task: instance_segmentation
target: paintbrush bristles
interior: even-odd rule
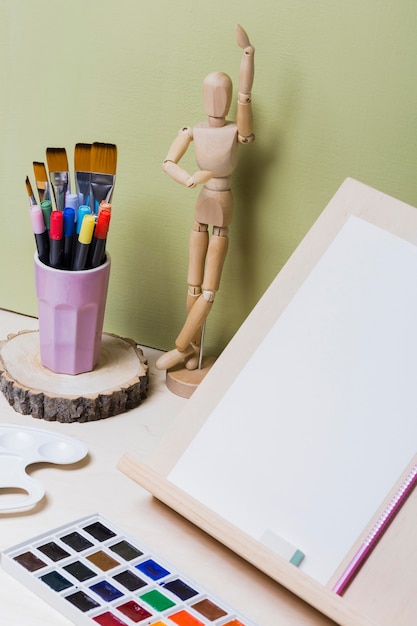
[[[91,157],[91,144],[83,143],[78,143],[75,145],[74,156],[74,168],[76,172],[87,172],[91,171],[90,167]]]
[[[29,198],[30,204],[32,205],[36,204],[36,200],[34,195],[33,192],[31,184],[28,176],[27,176],[25,181],[27,194]]]
[[[44,163],[40,162],[33,162],[33,167],[37,189],[40,201],[41,202],[50,198],[49,194],[48,179],[46,168]]]
[[[71,191],[69,168],[67,156],[65,148],[51,148],[47,147],[46,154],[49,172],[49,176],[55,199],[56,208],[61,211],[63,211],[65,207],[65,202],[66,194]]]
[[[69,171],[67,155],[65,148],[51,148],[47,147],[46,154],[49,172],[65,172]]]
[[[30,198],[31,195],[33,195],[31,184],[29,180],[28,176],[27,176],[25,181],[27,194]]]
[[[91,152],[91,172],[106,174],[115,175],[117,164],[117,145],[98,142],[92,143]]]
[[[35,162],[34,160],[33,164],[33,168],[36,181],[40,181],[47,182],[48,180],[46,168],[44,163],[40,162]]]

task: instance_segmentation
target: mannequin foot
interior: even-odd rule
[[[167,370],[184,361],[188,357],[194,355],[194,351],[192,345],[189,345],[184,351],[180,351],[176,348],[163,354],[157,361],[155,365],[157,369],[162,370]]]
[[[194,370],[198,368],[200,359],[200,345],[199,345],[192,343],[191,346],[193,349],[193,353],[190,357],[186,359],[185,364],[185,366],[187,370]]]

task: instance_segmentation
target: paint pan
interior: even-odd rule
[[[78,626],[209,626],[256,626],[253,622],[243,617],[221,600],[181,573],[173,566],[96,513],[56,529],[6,550],[2,554],[3,568]]]

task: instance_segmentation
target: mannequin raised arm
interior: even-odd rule
[[[255,49],[251,44],[246,32],[240,25],[236,25],[236,39],[238,44],[243,50],[243,54],[240,67],[238,83],[237,121],[238,131],[238,141],[245,144],[254,142],[255,137],[253,130],[253,120],[251,98],[251,93],[254,76],[254,55]]]

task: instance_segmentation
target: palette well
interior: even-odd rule
[[[255,626],[255,624],[242,616],[201,586],[180,573],[177,569],[98,514],[94,514],[44,534],[2,552],[2,567],[10,574],[20,581],[77,625],[126,626],[230,626]]]
[[[39,429],[6,424],[0,424],[0,489],[21,491],[27,493],[25,497],[14,500],[3,494],[0,503],[0,512],[18,509],[26,509],[33,506],[43,498],[45,491],[44,486],[28,475],[25,469],[30,465],[36,463],[70,464],[78,462],[87,455],[88,449],[85,444],[74,438]]]

